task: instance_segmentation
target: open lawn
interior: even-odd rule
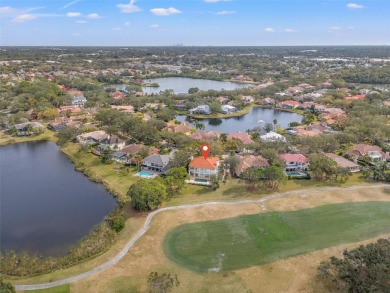
[[[349,203],[325,205],[313,208],[294,211],[259,213],[254,215],[247,215],[215,221],[202,222],[182,225],[169,232],[164,241],[163,248],[167,257],[181,265],[197,272],[209,272],[230,271],[267,263],[345,243],[360,241],[386,233],[390,233],[390,202],[357,202]]]
[[[26,291],[24,292],[35,293],[67,293],[71,292],[70,290],[70,286],[71,285],[68,284],[64,285],[47,289],[37,290]]]
[[[17,143],[29,142],[34,141],[49,140],[54,141],[56,140],[55,133],[55,132],[45,129],[45,130],[42,134],[34,136],[24,136],[20,137],[8,135],[3,131],[0,131],[0,146],[12,144]]]

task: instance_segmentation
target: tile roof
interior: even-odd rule
[[[214,157],[209,157],[206,159],[205,160],[203,156],[199,157],[197,157],[192,160],[189,165],[189,167],[204,169],[208,169],[215,170],[218,166],[220,160],[218,158]]]
[[[235,171],[238,176],[246,169],[250,167],[266,167],[270,166],[270,165],[266,159],[261,156],[258,156],[250,155],[248,156],[243,156],[239,157],[239,162],[235,168]]]
[[[326,156],[330,159],[336,162],[339,167],[346,168],[352,168],[359,167],[359,165],[351,161],[350,161],[343,157],[336,155],[332,153],[326,153],[325,156]]]
[[[291,162],[308,163],[309,161],[309,159],[303,155],[301,154],[291,154],[285,153],[287,154],[281,154],[280,153],[279,158],[285,162]]]
[[[238,139],[242,141],[244,145],[245,144],[252,144],[253,142],[253,141],[250,137],[248,133],[242,132],[231,132],[233,133],[229,133],[227,136],[228,139]]]

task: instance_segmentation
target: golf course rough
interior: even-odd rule
[[[271,212],[242,216],[220,220],[186,224],[177,227],[169,232],[164,240],[163,247],[164,253],[168,258],[182,266],[197,272],[209,272],[230,271],[267,263],[345,243],[355,242],[379,236],[390,232],[390,202],[357,202],[353,203],[330,204],[304,210],[281,212]]]

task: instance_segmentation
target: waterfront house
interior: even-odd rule
[[[96,131],[85,133],[82,134],[77,136],[77,138],[76,138],[79,143],[86,144],[102,143],[108,139],[110,137],[109,136],[106,132],[102,130],[97,130],[99,131]]]
[[[17,137],[18,136],[29,136],[34,134],[34,131],[39,130],[39,129],[44,130],[44,126],[41,123],[37,122],[27,122],[25,123],[15,124],[13,127],[15,128]]]
[[[197,140],[211,140],[219,138],[220,134],[219,132],[207,131],[198,131],[190,135],[191,138]]]
[[[237,108],[234,106],[229,105],[225,105],[221,107],[221,112],[224,114],[228,114],[233,113],[237,111]]]
[[[189,113],[192,114],[202,114],[207,115],[211,114],[211,111],[209,106],[207,105],[200,105],[196,107],[189,110]]]
[[[286,140],[284,136],[275,132],[272,132],[272,131],[260,136],[260,139],[263,141],[281,141],[285,142]]]
[[[300,171],[305,171],[308,167],[309,163],[309,159],[305,156],[301,154],[294,154],[284,153],[286,154],[281,154],[280,153],[279,158],[283,163],[284,170],[287,172]]]
[[[170,167],[169,168],[169,163],[173,156],[172,152],[170,155],[159,155],[157,154],[146,157],[143,161],[142,168],[144,169],[153,171],[161,173],[165,173]]]
[[[359,165],[343,157],[336,155],[332,153],[326,153],[325,156],[326,156],[333,161],[337,163],[337,165],[341,168],[347,168],[350,172],[354,173],[355,172],[359,172],[360,170],[360,169]]]
[[[249,155],[247,156],[239,156],[239,162],[235,168],[234,170],[237,177],[238,175],[238,177],[248,168],[266,168],[270,166],[270,165],[266,159],[261,156]]]
[[[292,100],[288,100],[286,101],[285,101],[278,103],[278,107],[281,108],[288,109],[292,109],[297,108],[300,104],[299,102]]]
[[[263,105],[268,106],[274,106],[276,102],[275,101],[274,99],[270,98],[264,98],[263,103]]]
[[[200,180],[198,179],[210,180],[211,176],[214,175],[218,176],[218,168],[220,164],[220,160],[218,158],[214,157],[208,157],[205,159],[202,155],[201,157],[197,157],[191,160],[188,170],[190,176],[190,180],[195,181]]]

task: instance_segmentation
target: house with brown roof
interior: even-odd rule
[[[300,104],[299,102],[292,100],[288,100],[286,101],[281,102],[276,105],[280,108],[290,109],[297,108]]]
[[[88,132],[77,136],[77,141],[80,143],[86,144],[101,143],[108,139],[109,137],[109,136],[106,132],[102,130],[97,130],[99,131]]]
[[[276,102],[275,101],[274,99],[270,98],[264,98],[263,103],[263,105],[270,106],[274,106]]]
[[[220,135],[220,133],[219,132],[207,131],[198,131],[190,135],[191,138],[197,140],[208,140],[217,139]]]
[[[366,95],[364,94],[359,94],[357,95],[349,96],[345,97],[345,100],[364,100]]]
[[[352,157],[352,158],[359,159],[365,156],[366,156],[370,157],[373,162],[385,162],[390,156],[390,155],[385,153],[379,146],[364,144],[355,144],[352,148],[347,151],[346,154]]]
[[[253,155],[249,155],[247,156],[240,156],[239,158],[239,162],[235,168],[234,170],[236,175],[236,176],[240,176],[247,168],[266,168],[270,166],[270,165],[266,159],[259,155],[257,156]]]
[[[125,98],[125,94],[121,92],[118,91],[116,92],[112,95],[112,97],[115,101],[116,100],[124,99]]]
[[[360,170],[360,166],[357,164],[343,157],[336,155],[332,153],[326,153],[325,156],[326,156],[333,161],[337,163],[337,165],[341,168],[346,168],[351,172],[359,172]]]
[[[281,154],[280,153],[279,158],[283,163],[284,169],[286,172],[301,171],[305,171],[308,167],[309,163],[309,159],[305,156],[301,154],[294,154],[284,153],[286,154]]]
[[[237,139],[241,141],[244,145],[252,144],[254,143],[249,134],[244,132],[232,132],[227,135],[227,139]]]
[[[166,130],[169,132],[178,133],[182,133],[188,135],[192,134],[191,133],[191,128],[186,125],[187,124],[182,123],[178,125],[173,124],[168,122],[167,125]]]
[[[214,175],[218,176],[218,168],[220,164],[220,162],[219,158],[215,157],[207,157],[206,159],[202,156],[192,159],[189,165],[188,172],[190,176],[190,180],[195,181],[202,179],[209,181],[212,175]]]
[[[111,108],[123,112],[127,114],[133,114],[134,112],[134,107],[130,105],[126,105],[120,106],[122,105],[116,106],[118,105],[111,105]]]
[[[222,96],[218,97],[217,96],[217,100],[218,100],[220,104],[225,104],[230,100],[226,97]]]

